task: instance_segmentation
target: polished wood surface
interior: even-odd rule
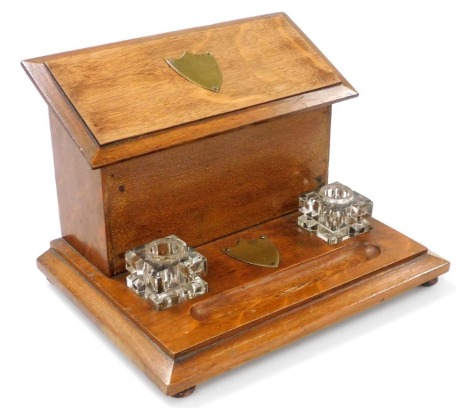
[[[355,90],[284,14],[276,14],[158,36],[23,61],[23,66],[44,97],[72,136],[92,167],[96,168],[164,149],[308,108],[319,108],[358,95]],[[221,92],[217,94],[196,87],[172,71],[164,61],[164,57],[173,57],[187,48],[194,52],[210,48],[217,57],[222,69],[224,79]]]
[[[95,163],[95,159],[99,150],[99,146],[94,137],[63,93],[60,87],[54,79],[45,65],[24,60],[21,64],[41,95],[49,106],[49,110],[53,112],[59,123],[63,126],[87,161],[92,167]]]
[[[82,258],[80,270],[76,268],[65,258],[68,252],[75,251],[61,238],[62,247],[68,246],[61,251],[57,243],[52,243],[57,247],[48,251],[38,258],[38,265],[40,269],[48,278],[50,282],[56,285],[125,353],[149,378],[155,384],[164,391],[167,389],[174,363],[171,357],[166,354],[142,331],[135,326],[119,308],[114,301],[92,286],[86,275],[94,274],[100,274],[94,265]]]
[[[449,269],[448,262],[427,252],[424,247],[377,221],[372,219],[374,230],[332,247],[295,225],[295,213],[203,246],[197,249],[207,256],[210,264],[209,293],[161,312],[154,311],[151,306],[126,287],[123,277],[109,278],[102,274],[62,239],[52,242],[50,250],[38,259],[38,265],[50,281],[66,292],[149,377],[165,393],[173,395],[190,388],[212,377],[299,338],[381,302],[406,290],[434,279]],[[222,253],[221,248],[231,244],[240,237],[259,237],[260,233],[267,235],[277,244],[281,254],[281,264],[279,269],[262,268],[239,262]],[[238,295],[239,301],[232,300],[233,295]],[[239,303],[247,305],[241,310]]]
[[[267,122],[274,118],[309,109],[315,109],[326,108],[337,102],[358,96],[355,91],[343,85],[337,85],[332,87],[256,106],[203,120],[181,125],[168,130],[156,132],[132,139],[101,147],[95,152],[93,158],[89,160],[93,168],[101,167],[154,152],[206,138],[228,131],[245,128],[263,122]]]
[[[425,247],[378,222],[373,220],[374,230],[358,238],[354,238],[337,245],[330,245],[298,226],[295,221],[300,213],[293,213],[201,246],[196,249],[208,259],[210,269],[206,280],[209,285],[209,293],[194,300],[184,303],[169,311],[153,312],[151,306],[127,288],[123,280],[121,288],[117,288],[118,280],[93,276],[93,280],[105,292],[123,305],[131,318],[155,339],[157,343],[171,355],[178,356],[186,354],[222,338],[236,334],[240,330],[258,324],[274,315],[292,310],[308,301],[364,276],[404,260],[410,259],[426,252]],[[247,239],[259,238],[262,234],[269,237],[279,249],[281,259],[279,268],[263,268],[240,262],[226,255],[221,249],[235,245],[240,237]],[[82,268],[80,255],[68,256],[76,268]]]
[[[109,242],[112,246],[115,274],[124,271],[124,251],[170,234],[175,234],[194,247],[296,210],[298,206],[298,195],[326,183],[328,166],[331,107],[300,112],[255,125],[110,166],[104,168],[110,224]]]
[[[102,172],[98,170],[92,170],[78,148],[73,141],[65,128],[56,117],[54,112],[50,110],[50,121],[56,183],[61,229],[62,236],[81,254],[103,272],[109,275],[113,274],[112,266],[111,247],[109,240],[106,210],[107,202],[104,198],[103,192],[104,184],[102,180]]]
[[[328,170],[331,106],[322,109],[303,111],[245,128],[105,167],[98,170],[92,170],[64,127],[51,111],[51,125],[62,236],[76,249],[103,272],[112,276],[125,270],[124,255],[126,251],[160,237],[175,233],[190,245],[197,246],[296,210],[299,194],[326,184]]]
[[[23,66],[50,106],[55,137],[57,173],[62,235],[79,251],[109,277],[124,271],[124,252],[159,237],[175,234],[196,246],[296,210],[298,194],[320,187],[327,182],[331,112],[331,104],[358,94],[318,50],[283,13],[169,34],[157,36],[24,61]],[[224,78],[223,91],[217,94],[194,86],[172,71],[161,58],[162,72],[156,81],[158,94],[138,86],[150,80],[148,62],[155,54],[192,42],[199,47],[220,43],[221,57],[231,62],[228,75],[238,76],[239,82]],[[110,142],[100,141],[96,130],[90,129],[89,111],[114,120],[100,122],[98,127],[117,135]],[[122,131],[138,119],[144,130],[131,139],[117,140],[128,136]],[[181,82],[186,101],[174,94],[175,83]],[[183,105],[172,108],[166,100],[170,95]],[[157,110],[164,110],[163,115],[171,118],[171,125],[163,126],[158,122],[166,122]],[[113,104],[124,105],[127,114],[113,111]],[[233,45],[227,49],[228,34],[234,35]],[[203,43],[195,41],[206,32]],[[118,100],[112,93],[124,94]]]
[[[381,254],[381,249],[375,244],[357,241],[346,245],[318,257],[314,261],[308,260],[302,263],[289,267],[284,265],[264,278],[253,278],[253,280],[214,295],[191,306],[190,315],[199,322],[219,324],[230,321],[249,323],[259,321],[271,315],[272,309],[278,308],[281,310],[301,304],[304,300],[309,300],[319,293],[319,284],[325,290],[336,285],[340,279],[344,283],[341,273],[345,268],[351,273],[354,268],[375,258]],[[292,245],[284,248],[298,249],[298,238],[292,237],[289,241]],[[278,239],[281,234],[277,233],[273,236]],[[254,234],[249,234],[248,238],[253,237],[258,231]]]
[[[47,59],[46,64],[52,74],[100,144],[104,145],[172,127],[334,85],[340,83],[339,77],[291,25],[283,14],[273,16],[200,29],[154,39],[144,38],[141,42],[107,49]],[[211,52],[216,59],[223,75],[223,81],[220,93],[214,93],[198,87],[184,79],[169,67],[164,58],[179,58],[185,50],[195,53]]]

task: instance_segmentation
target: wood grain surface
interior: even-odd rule
[[[342,100],[357,96],[357,92],[289,18],[281,13],[144,38],[22,61],[23,67],[76,143],[93,169],[250,125],[309,108],[320,108]],[[165,63],[164,58],[176,56],[186,49],[195,52],[209,48],[215,54],[222,68],[224,80],[221,92],[217,94],[195,86],[177,74]]]
[[[65,128],[52,113],[50,117],[62,235],[83,255],[105,273],[111,276],[125,271],[124,252],[160,237],[176,234],[191,245],[197,246],[296,210],[299,194],[326,184],[328,170],[331,106],[322,109],[303,111],[248,127],[108,166],[98,170],[91,169]]]
[[[198,247],[198,251],[208,259],[209,273],[206,279],[209,285],[209,293],[162,312],[153,311],[152,306],[128,289],[122,277],[108,278],[95,271],[89,273],[93,283],[127,313],[130,319],[145,330],[166,352],[175,357],[182,356],[255,325],[274,315],[292,310],[331,291],[381,269],[426,253],[426,248],[377,221],[372,221],[375,230],[337,245],[330,245],[295,224],[298,213],[293,213]],[[223,248],[235,245],[240,237],[248,239],[257,238],[263,235],[269,237],[279,249],[281,259],[279,268],[262,268],[237,261],[223,253]],[[58,250],[67,250],[67,258],[75,268],[84,269],[89,267],[82,256],[61,243]],[[238,302],[229,298],[238,291]],[[212,310],[213,314],[206,318],[207,309]]]
[[[260,226],[203,246],[198,249],[209,258],[209,293],[161,312],[154,311],[151,306],[127,288],[122,277],[111,279],[102,274],[62,239],[53,242],[50,250],[38,259],[38,265],[48,278],[66,293],[149,377],[165,393],[173,395],[290,342],[437,277],[448,270],[449,262],[428,253],[424,247],[373,219],[373,231],[335,246],[330,246],[304,230],[295,227],[295,215],[288,215]],[[219,248],[229,245],[240,237],[256,237],[261,233],[268,235],[277,245],[281,253],[282,262],[279,269],[260,268],[237,261],[223,254]],[[220,295],[231,295],[234,289],[239,289],[239,301],[249,306],[241,310],[236,301],[217,301]],[[201,319],[201,307],[214,311],[214,315]],[[269,292],[269,301],[264,294],[266,288]]]
[[[326,184],[328,168],[331,107],[321,109],[300,112],[248,127],[106,167],[104,168],[110,223],[110,236],[108,241],[112,246],[115,274],[124,271],[124,252],[160,237],[175,234],[194,247],[293,211],[297,209],[299,194]]]
[[[138,43],[61,57],[47,59],[46,65],[97,140],[102,145],[226,113],[322,88],[340,83],[340,78],[304,39],[282,14],[265,18],[253,19],[207,28],[195,29],[189,32],[150,39],[144,39]],[[165,58],[179,58],[185,50],[194,53],[212,52],[224,77],[220,93],[214,93],[195,86],[176,73],[165,63]]]
[[[109,240],[106,210],[107,204],[105,199],[106,191],[102,178],[102,170],[92,170],[64,127],[56,117],[54,112],[50,110],[50,121],[55,174],[61,229],[62,236],[80,253],[103,272],[111,276],[113,272],[112,266],[111,247]]]
[[[99,146],[94,137],[67,98],[45,65],[46,64],[27,61],[23,61],[22,65],[28,75],[40,94],[44,99],[57,120],[65,129],[74,143],[92,167],[95,163],[95,159],[99,150]]]

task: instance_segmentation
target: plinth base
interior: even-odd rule
[[[372,231],[336,245],[329,245],[296,225],[297,213],[293,213],[196,248],[208,259],[209,273],[206,279],[209,285],[209,293],[160,312],[155,311],[152,306],[126,287],[125,274],[109,279],[61,238],[51,242],[51,248],[38,258],[38,266],[51,283],[55,284],[93,320],[165,394],[181,397],[189,395],[197,384],[259,356],[379,303],[412,288],[432,281],[449,269],[449,262],[428,252],[426,248],[376,220],[371,219]],[[254,239],[266,235],[276,244],[281,256],[279,268],[263,268],[236,261],[223,253],[221,249],[235,245],[239,238]]]

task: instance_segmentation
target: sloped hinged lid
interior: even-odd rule
[[[281,13],[166,34],[148,37],[23,61],[23,65],[43,96],[74,139],[93,168],[99,167],[198,139],[245,125],[307,108],[325,105],[358,95],[351,86],[285,14]],[[190,83],[171,68],[164,59],[179,58],[185,51],[196,54],[210,52],[216,60],[222,74],[222,85],[218,94]]]

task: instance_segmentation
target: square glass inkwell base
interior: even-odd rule
[[[298,219],[298,224],[305,229],[315,234],[322,239],[330,244],[334,244],[363,233],[367,232],[372,228],[367,218],[372,215],[373,204],[371,200],[352,190],[348,187],[338,182],[335,182],[321,187],[318,191],[314,191],[303,194],[299,197],[299,210],[302,214]]]
[[[126,268],[130,273],[126,278],[128,287],[140,296],[142,296],[152,303],[156,310],[162,310],[206,293],[208,289],[207,283],[202,278],[207,274],[207,262],[206,258],[191,248],[182,240],[174,235],[155,240],[149,243],[126,252]]]

